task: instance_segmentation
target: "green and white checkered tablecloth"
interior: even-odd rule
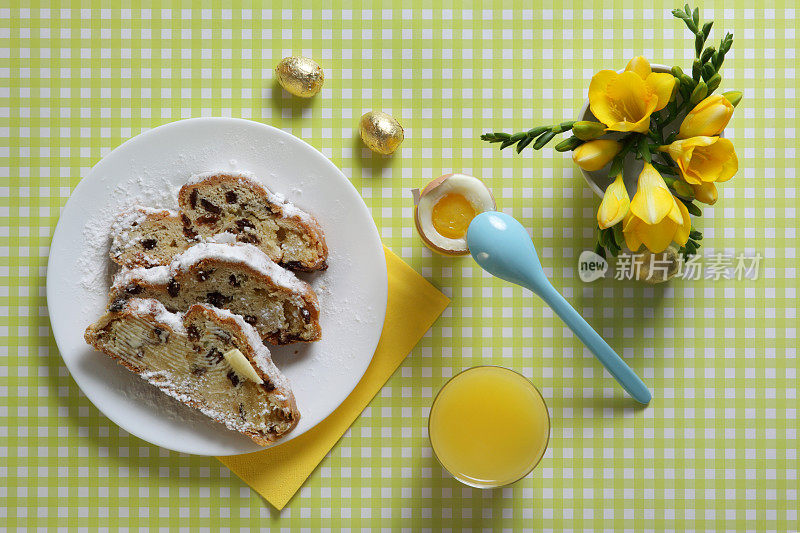
[[[586,285],[576,275],[577,256],[591,247],[597,201],[567,156],[551,150],[502,153],[477,139],[483,131],[520,129],[575,117],[595,70],[620,67],[638,53],[661,63],[691,65],[692,43],[686,30],[667,13],[673,3],[656,0],[641,9],[631,2],[499,2],[344,2],[341,9],[278,1],[233,8],[221,1],[149,3],[123,8],[109,2],[14,2],[0,5],[0,498],[0,528],[261,528],[525,528],[533,530],[798,530],[797,221],[797,9],[792,1],[705,1],[701,16],[716,20],[715,41],[728,29],[737,39],[725,65],[723,87],[746,93],[727,131],[740,156],[740,173],[721,188],[720,201],[699,222],[707,252],[763,255],[759,280],[680,280],[654,287],[609,278]],[[126,139],[169,121],[198,116],[239,116],[281,127],[316,146],[349,176],[370,207],[385,243],[453,299],[450,307],[287,508],[279,514],[214,459],[169,453],[127,434],[100,414],[70,379],[51,336],[44,295],[47,248],[62,205],[92,165]],[[471,260],[433,257],[414,233],[410,189],[451,170],[475,174],[489,182],[501,207],[529,226],[547,271],[566,296],[651,385],[655,398],[649,409],[635,410],[561,322],[531,293],[485,276]],[[553,415],[551,446],[537,471],[512,487],[486,492],[463,487],[447,475],[432,456],[425,428],[432,396],[445,381],[463,368],[488,363],[519,369],[541,388]],[[316,58],[328,77],[321,95],[306,103],[276,89],[271,72],[280,58],[296,53]],[[357,118],[371,108],[391,112],[403,122],[407,138],[396,158],[382,159],[363,150],[357,137]]]

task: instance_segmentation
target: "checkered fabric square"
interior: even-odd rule
[[[145,2],[121,9],[114,3],[13,1],[0,5],[0,475],[0,527],[118,529],[385,528],[574,530],[783,531],[798,529],[797,219],[797,9],[791,0],[704,2],[703,19],[715,21],[715,41],[728,29],[736,39],[724,67],[723,90],[740,89],[745,95],[727,131],[740,156],[740,173],[721,188],[720,201],[697,222],[707,251],[764,256],[758,280],[680,280],[654,287],[627,280],[579,281],[577,255],[592,247],[595,208],[599,203],[567,156],[547,148],[516,155],[479,141],[482,131],[514,131],[575,117],[595,70],[620,68],[639,53],[658,63],[691,66],[692,42],[683,25],[668,14],[674,3],[654,0],[642,8],[617,2],[500,2],[348,1],[336,9],[279,0],[241,8],[222,2]],[[154,447],[117,428],[86,399],[67,373],[51,335],[44,295],[48,246],[62,206],[89,168],[124,140],[165,123],[199,115],[242,117],[281,127],[316,146],[350,177],[370,208],[385,243],[453,299],[450,307],[286,509],[278,513],[213,458],[185,456]],[[529,292],[488,277],[471,260],[434,257],[413,230],[411,189],[452,170],[485,178],[501,207],[529,228],[553,283],[650,384],[655,396],[649,409],[636,409],[554,314]],[[511,487],[485,492],[460,486],[435,462],[425,426],[433,394],[455,372],[479,364],[496,364],[519,370],[541,388],[553,416],[551,446],[536,472]],[[297,53],[315,58],[326,70],[326,86],[314,100],[295,100],[275,85],[271,71],[280,58]],[[406,142],[392,159],[371,155],[358,141],[357,118],[371,108],[393,113],[405,126]]]

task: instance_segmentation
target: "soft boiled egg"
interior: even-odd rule
[[[462,174],[447,174],[433,180],[421,191],[415,211],[415,224],[422,239],[429,248],[444,255],[464,255],[469,254],[466,239],[466,233],[472,219],[481,212],[496,210],[496,203],[489,189],[480,179]]]

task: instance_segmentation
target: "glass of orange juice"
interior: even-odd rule
[[[434,454],[445,469],[461,482],[477,488],[494,488],[510,484],[524,477],[536,467],[545,453],[549,441],[550,419],[547,407],[541,394],[531,382],[515,371],[497,366],[480,366],[465,370],[449,380],[438,393],[431,408],[428,430]]]

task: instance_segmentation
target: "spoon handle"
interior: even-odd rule
[[[623,388],[639,403],[648,404],[651,399],[651,393],[645,384],[634,372],[591,326],[586,322],[552,285],[548,282],[537,287],[537,292],[605,367]]]

